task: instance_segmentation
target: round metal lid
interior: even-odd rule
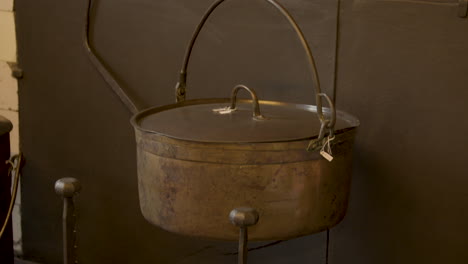
[[[181,103],[160,107],[152,108],[142,112],[133,117],[132,122],[136,128],[144,131],[163,135],[172,138],[191,141],[218,143],[243,143],[282,142],[312,138],[318,136],[320,125],[316,112],[316,107],[311,105],[295,104],[271,101],[259,101],[260,110],[264,118],[260,120],[253,117],[253,111],[252,100],[238,100],[235,111],[221,111],[230,105],[230,99],[212,99],[192,100]],[[351,115],[337,111],[336,131],[357,126],[359,121]],[[324,108],[325,114],[329,113],[328,108]]]
[[[0,136],[8,133],[12,130],[13,126],[11,122],[7,119],[2,116],[0,116]]]

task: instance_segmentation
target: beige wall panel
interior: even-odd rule
[[[13,221],[12,223],[13,225],[13,239],[14,245],[13,245],[15,253],[17,254],[21,254],[22,250],[21,239],[21,210],[21,204],[17,202],[14,205],[12,217]],[[21,197],[20,192],[18,192],[17,197],[17,199]]]
[[[11,74],[11,70],[9,66],[6,62],[0,61],[0,109],[5,110],[18,110],[18,97],[17,90],[18,88],[16,79],[13,78]]]
[[[15,32],[14,13],[9,11],[0,11],[0,60],[3,61],[16,62],[16,37]]]
[[[0,0],[0,10],[7,11],[12,11],[13,9],[13,0]]]

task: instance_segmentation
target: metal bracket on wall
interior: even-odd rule
[[[458,16],[461,18],[466,18],[468,15],[468,0],[459,0],[459,5]]]
[[[12,72],[12,76],[17,79],[22,79],[23,77],[23,71],[19,66],[17,63],[9,62],[8,63],[8,64]]]

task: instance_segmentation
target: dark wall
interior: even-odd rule
[[[206,241],[169,234],[147,223],[141,215],[138,200],[134,135],[129,122],[130,115],[96,72],[87,58],[81,43],[86,1],[21,1],[17,3],[20,61],[26,75],[20,84],[22,135],[22,148],[28,161],[24,171],[23,192],[24,254],[29,258],[37,258],[44,263],[59,263],[61,259],[60,234],[61,201],[53,191],[54,181],[62,177],[76,177],[83,183],[83,192],[78,198],[79,260],[83,263],[214,263],[235,262],[236,244]],[[284,19],[273,9],[262,1],[229,1],[214,14],[196,45],[190,67],[188,97],[227,97],[235,84],[242,83],[257,88],[260,98],[272,98],[313,103],[314,96],[304,54],[299,43]],[[96,2],[92,22],[92,41],[97,52],[111,68],[121,82],[139,102],[147,106],[168,104],[174,101],[174,89],[185,48],[194,29],[212,0],[197,1],[101,0]],[[316,54],[324,88],[330,90],[333,80],[336,2],[323,1],[297,1],[286,4],[303,28]],[[324,258],[324,233],[289,242],[270,249],[251,254],[252,261],[278,263],[310,261]]]
[[[331,263],[463,263],[466,258],[468,208],[468,170],[465,166],[468,125],[462,117],[468,113],[466,105],[468,77],[468,19],[458,19],[456,1],[410,1],[344,0],[341,8],[342,20],[338,75],[338,107],[358,116],[362,123],[356,143],[354,175],[349,212],[344,221],[331,232]],[[23,181],[23,236],[25,257],[52,264],[61,262],[61,200],[54,194],[53,183],[61,177],[76,177],[83,183],[83,192],[78,198],[79,261],[86,263],[235,263],[235,243],[206,241],[169,234],[147,223],[139,211],[137,188],[134,136],[129,121],[130,115],[93,68],[86,57],[81,41],[86,1],[18,0],[16,4],[20,64],[26,74],[20,83],[20,117],[22,150],[27,160]],[[243,83],[258,88],[260,98],[312,103],[313,93],[305,59],[299,44],[283,19],[270,7],[260,1],[237,0],[226,3],[207,25],[196,47],[190,69],[188,97],[226,97],[234,84]],[[174,100],[173,91],[185,47],[196,24],[211,1],[165,0],[98,0],[93,12],[92,41],[98,53],[135,98],[145,106],[169,104]],[[298,20],[316,56],[324,90],[331,94],[333,85],[336,1],[322,0],[281,1]],[[325,237],[323,233],[282,243],[276,246],[251,252],[251,263],[324,263]]]
[[[342,34],[341,43],[338,105],[359,117],[361,124],[355,150],[355,169],[350,210],[344,222],[333,231],[333,263],[465,263],[468,258],[466,247],[468,243],[468,174],[466,146],[468,146],[468,123],[465,117],[468,113],[468,53],[464,51],[468,45],[468,19],[457,17],[458,1],[346,1],[343,7]]]

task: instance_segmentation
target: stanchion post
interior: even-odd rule
[[[63,198],[63,213],[62,217],[63,231],[63,254],[64,264],[74,264],[78,263],[76,256],[76,231],[75,227],[76,223],[76,218],[74,200],[74,196],[80,192],[81,188],[81,184],[77,179],[73,178],[63,178],[56,181],[55,186],[55,192]]]

